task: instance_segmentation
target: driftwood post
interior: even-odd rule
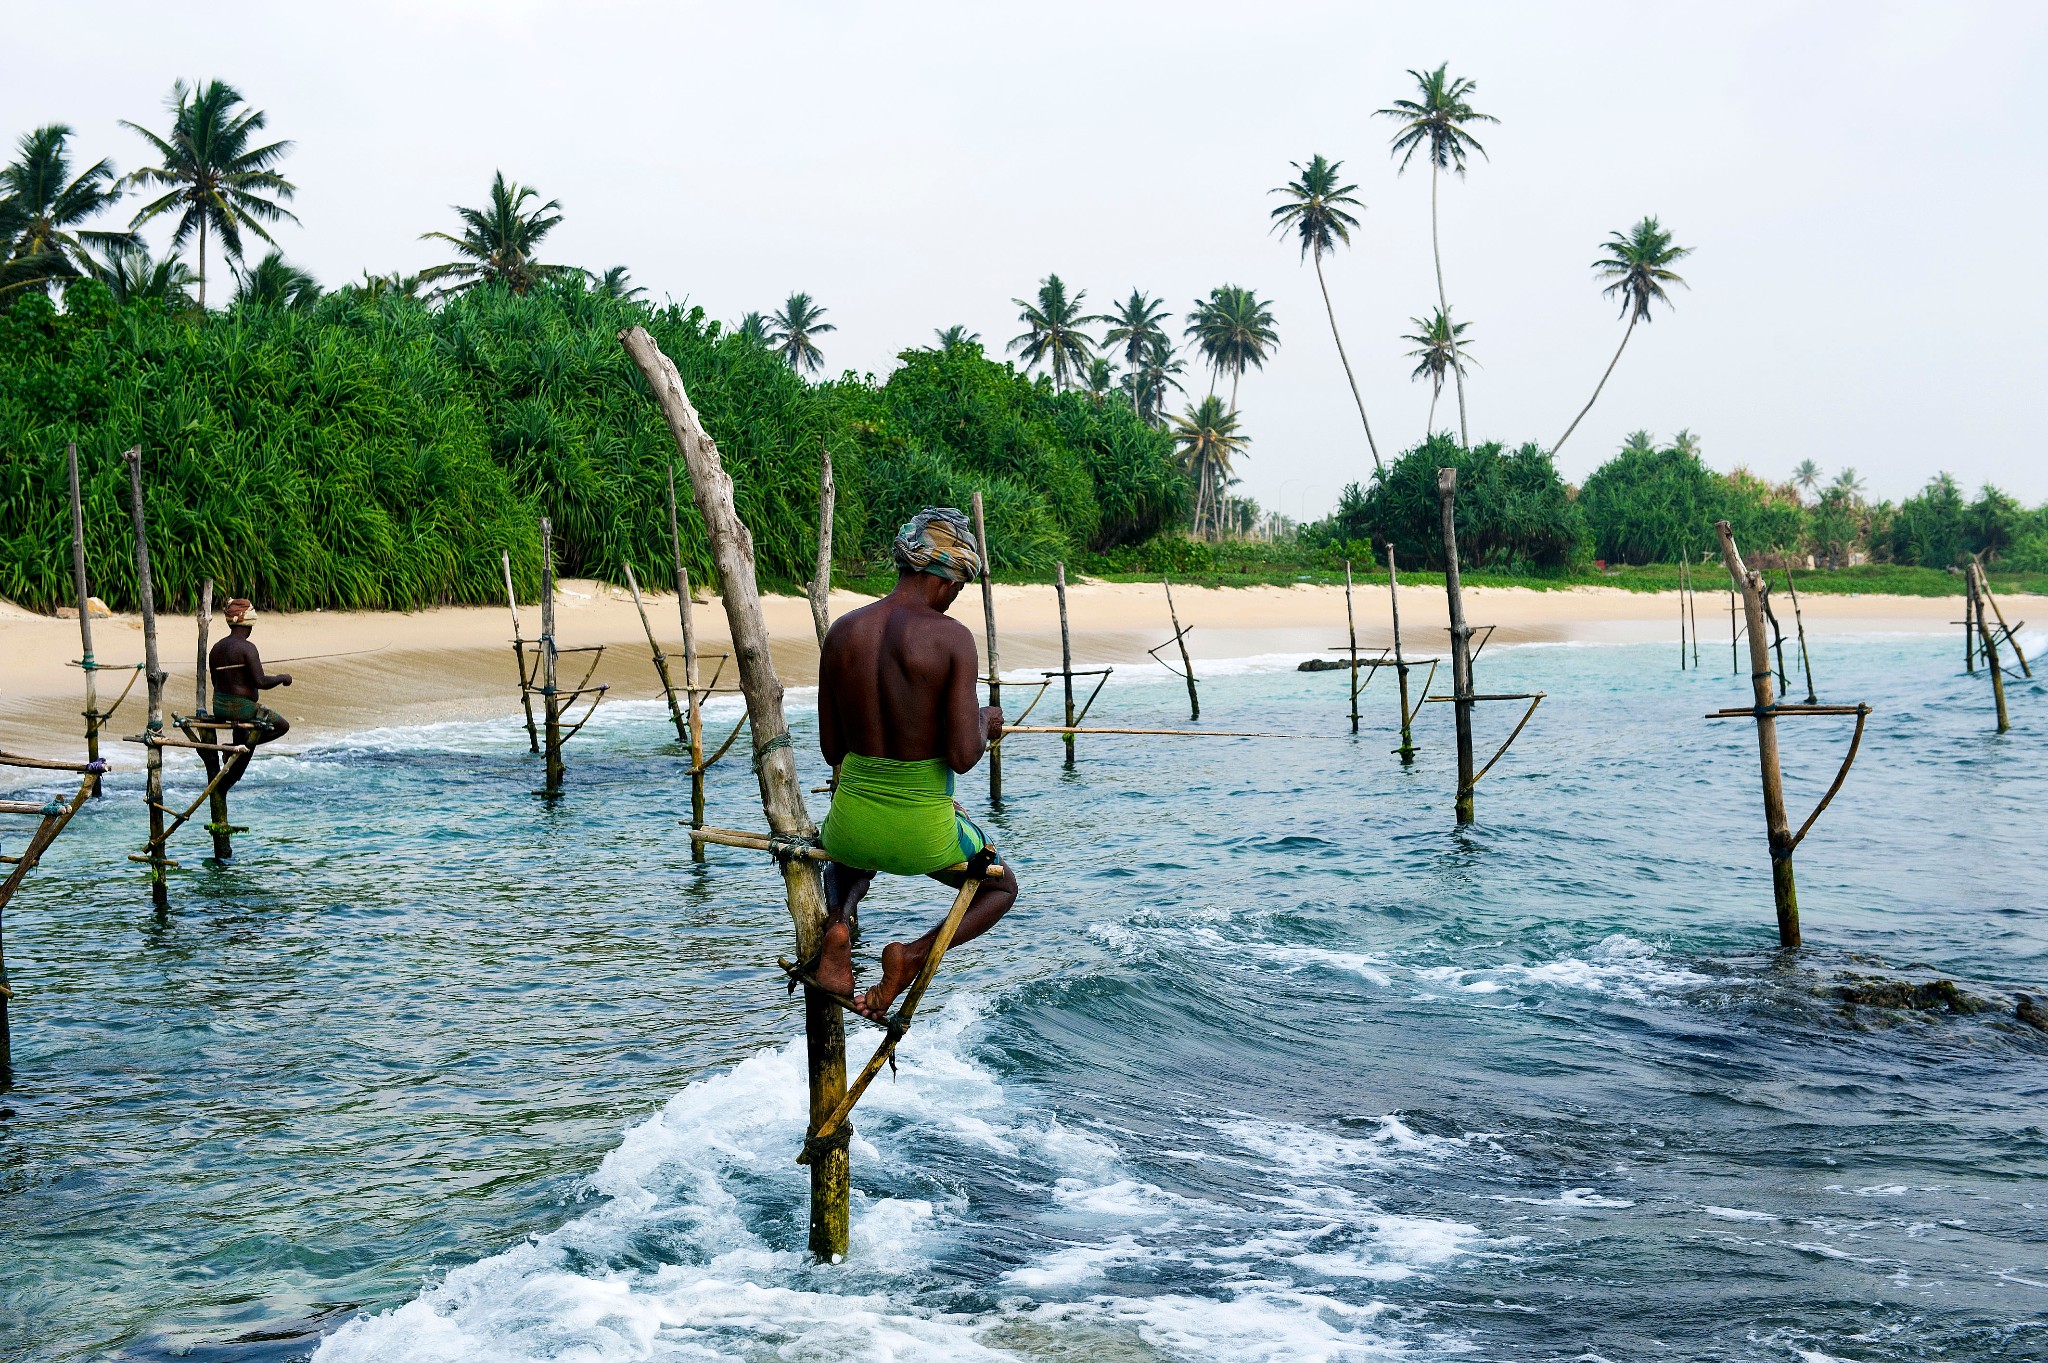
[[[821,453],[819,531],[816,575],[809,587],[808,596],[819,648],[823,648],[830,624],[829,607],[829,594],[831,587],[832,553],[836,495],[831,455],[821,438]]]
[[[2008,625],[1997,602],[1988,585],[1988,580],[1979,561],[1977,565],[1977,577],[1982,604],[1988,604],[1998,622],[2000,633],[2012,648],[2024,676],[2028,678],[2032,677],[2031,667],[2012,628]]]
[[[1066,581],[1063,561],[1056,564],[1055,584],[1060,623],[1065,710],[1065,725],[1070,729],[1076,724],[1071,647],[1066,595]],[[1075,760],[1075,736],[1070,732],[1064,736],[1066,766],[1072,767]]]
[[[167,863],[164,833],[164,796],[161,739],[163,735],[163,689],[166,678],[159,661],[154,597],[144,509],[140,446],[133,447],[124,453],[130,471],[131,511],[134,531],[138,591],[143,622],[148,713],[144,736],[146,769],[145,792],[151,839],[149,857],[152,904],[159,912],[168,910]]]
[[[691,828],[695,830],[703,829],[706,809],[702,714],[697,651],[694,625],[692,591],[681,547],[673,462],[667,468],[667,506],[670,525],[675,580],[684,646],[684,664],[691,785]],[[704,844],[693,839],[691,849],[692,861],[703,862],[707,855]]]
[[[1001,675],[998,651],[996,619],[992,583],[992,563],[985,525],[982,493],[976,490],[973,494],[972,506],[977,546],[981,564],[980,583],[985,621],[985,635],[988,657],[987,686],[990,706],[1001,708]],[[1001,744],[999,739],[988,752],[990,803],[999,806],[1002,798]]]
[[[631,562],[624,562],[622,565],[636,609],[650,646],[651,658],[661,684],[680,743],[688,743],[688,726],[675,692],[668,665],[668,659],[654,635],[637,583]]]
[[[226,793],[216,779],[221,762],[238,760],[209,749],[201,749],[200,753],[208,778],[209,821],[207,829],[212,838],[215,860],[223,864],[233,859],[232,836]],[[197,619],[197,670],[195,680],[195,697],[198,716],[206,716],[210,711],[208,642],[214,586],[213,578],[203,580]],[[218,729],[206,728],[201,730],[209,741],[218,738]],[[239,741],[231,726],[228,730],[228,742]]]
[[[555,589],[550,519],[543,517],[540,521],[542,552],[540,667],[542,672],[544,716],[545,791],[551,795],[560,791],[564,774],[562,755],[561,707],[558,695],[557,646],[555,634]]]
[[[1412,744],[1408,678],[1409,666],[1405,659],[1401,638],[1398,610],[1398,582],[1394,544],[1390,541],[1386,544],[1390,584],[1390,598],[1395,666],[1399,688],[1399,702],[1401,710],[1401,745],[1398,752],[1404,765],[1413,763],[1415,750]]]
[[[1818,702],[1813,680],[1809,652],[1803,627],[1803,618],[1791,569],[1787,567],[1786,574],[1788,591],[1795,615],[1795,624],[1799,654],[1801,659],[1807,692],[1805,703],[1810,705]]]
[[[81,661],[86,695],[85,734],[88,763],[98,760],[101,717],[97,705],[96,664],[93,649],[80,482],[76,444],[67,444],[67,465],[72,525],[72,559],[82,651]],[[91,791],[95,799],[101,795],[100,777],[95,772]]]
[[[532,707],[529,665],[525,652],[508,551],[501,554],[504,578],[513,630],[513,646],[518,670],[520,694],[531,751],[538,754],[541,749]]]
[[[645,330],[636,326],[620,334],[623,343],[648,382],[682,452],[721,579],[724,603],[752,729],[761,798],[772,833],[790,845],[808,844],[817,834],[804,802],[758,594],[752,536],[734,509],[732,484],[711,437],[704,430],[674,366]],[[849,1126],[844,1126],[810,1152],[809,1248],[821,1260],[834,1261],[847,1251],[849,1224]],[[811,1131],[834,1113],[847,1087],[845,1040],[840,1006],[833,998],[807,986],[804,991]],[[810,960],[820,946],[826,909],[819,864],[802,855],[780,858],[788,908],[796,929],[798,960]]]
[[[1353,597],[1353,577],[1351,560],[1347,559],[1345,565],[1345,588],[1349,657],[1350,711],[1351,729],[1355,736],[1359,731],[1359,661]]]
[[[1727,570],[1742,595],[1748,633],[1762,785],[1772,869],[1774,895],[1781,947],[1798,948],[1801,938],[1792,859],[1793,837],[1785,807],[1774,710],[1773,671],[1768,641],[1764,632],[1763,580],[1759,574],[1745,567],[1727,521],[1715,522]]]
[[[1984,608],[1988,593],[1980,564],[1972,562],[1966,570],[1970,575],[1972,591],[1978,602],[1975,614],[1983,656],[1991,678],[1997,718],[1997,732],[2003,734],[2010,729],[2005,691],[2002,660],[1999,655],[1995,636],[1989,625]]]
[[[1456,822],[1461,825],[1474,822],[1474,760],[1472,727],[1473,685],[1469,630],[1463,610],[1455,529],[1455,497],[1457,474],[1456,468],[1439,469],[1438,483],[1441,505],[1447,594],[1449,610],[1459,784],[1456,802]]]
[[[1191,722],[1199,720],[1200,713],[1197,682],[1193,674],[1191,661],[1185,642],[1185,631],[1180,628],[1171,592],[1170,580],[1162,574],[1162,584],[1165,592],[1170,618],[1183,664],[1183,673],[1186,680],[1191,710]]]

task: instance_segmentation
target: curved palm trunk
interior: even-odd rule
[[[1551,453],[1554,454],[1570,436],[1597,400],[1606,382],[1611,375],[1632,332],[1637,320],[1636,316],[1632,315],[1621,343],[1588,402],[1557,442],[1552,446]]]
[[[1317,249],[1313,256],[1316,273],[1335,341],[1346,376],[1358,408],[1376,471],[1383,469],[1357,383],[1341,340],[1320,262],[1321,250]]]
[[[1439,289],[1439,302],[1447,325],[1449,325],[1449,311],[1442,273],[1440,239],[1438,225],[1438,185],[1441,170],[1432,159],[1432,243],[1436,277]],[[1453,368],[1460,418],[1460,444],[1469,449],[1469,435],[1467,426],[1466,407],[1461,368]]]
[[[199,223],[198,254],[198,306],[203,314],[206,307],[206,292],[207,270],[206,263],[207,221],[202,213]]]
[[[1439,380],[1432,386],[1432,400],[1430,405],[1428,419],[1426,424],[1425,441],[1434,434],[1434,413],[1440,397],[1441,384]]]

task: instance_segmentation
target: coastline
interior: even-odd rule
[[[266,697],[294,723],[291,741],[396,725],[497,717],[517,710],[509,615],[505,607],[461,606],[410,612],[264,613],[254,635],[270,668],[295,673],[295,684]],[[1269,654],[1334,655],[1346,635],[1343,588],[1299,583],[1291,587],[1175,587],[1174,599],[1196,660]],[[57,758],[76,754],[82,692],[77,621],[45,617],[0,601],[0,748]],[[1476,625],[1495,624],[1494,643],[1676,641],[1677,595],[1588,586],[1557,590],[1472,586],[1465,589],[1467,615]],[[610,684],[613,699],[656,699],[660,694],[645,636],[629,593],[606,582],[565,578],[556,603],[560,647],[607,646],[591,682]],[[1158,585],[1081,580],[1067,587],[1076,662],[1120,664],[1147,662],[1146,650],[1172,639],[1164,593]],[[1962,608],[1959,598],[1818,595],[1801,599],[1805,627],[1814,636],[1872,632],[1928,633],[1954,629]],[[1049,585],[999,585],[994,590],[1004,671],[1059,666],[1057,598]],[[787,686],[814,684],[818,655],[807,602],[801,596],[763,596],[779,674]],[[168,704],[190,707],[196,661],[194,620],[187,614],[158,618]],[[1400,589],[1403,641],[1418,654],[1438,645],[1448,621],[1444,592],[1433,584]],[[95,655],[105,664],[139,663],[143,643],[138,615],[94,620]],[[1391,641],[1389,594],[1383,586],[1359,586],[1354,597],[1360,648],[1377,651]],[[643,593],[657,640],[680,664],[681,630],[675,595]],[[702,597],[693,617],[703,651],[725,652],[730,641],[720,601]],[[1715,595],[1698,597],[1701,641],[1710,645],[1727,626]],[[953,611],[985,650],[979,594],[971,587]],[[114,721],[113,757],[124,756],[118,735],[140,729],[140,686]],[[834,618],[874,598],[836,590],[830,603]],[[538,607],[523,603],[520,626],[529,639],[538,628]],[[127,678],[109,672],[115,694]]]

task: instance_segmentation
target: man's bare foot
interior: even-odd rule
[[[881,953],[882,977],[857,1003],[859,1012],[875,1022],[885,1021],[891,1005],[911,980],[923,962],[913,957],[908,946],[899,942],[890,942]]]
[[[852,956],[850,927],[844,917],[828,919],[824,932],[818,963],[813,976],[815,983],[827,992],[843,996],[852,996],[856,985]]]

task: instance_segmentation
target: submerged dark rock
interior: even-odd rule
[[[1348,668],[1350,664],[1344,660],[1328,660],[1311,658],[1299,664],[1297,670],[1301,672],[1316,672],[1340,670]]]
[[[1989,1005],[1988,1001],[1969,994],[1951,980],[1941,979],[1918,983],[1877,976],[1849,977],[1835,987],[1836,996],[1847,1004],[1895,1009],[1944,1012],[1967,1015],[1983,1012]]]
[[[2029,994],[2018,994],[2015,1009],[2016,1020],[2048,1033],[2048,1013],[2043,1010]]]

